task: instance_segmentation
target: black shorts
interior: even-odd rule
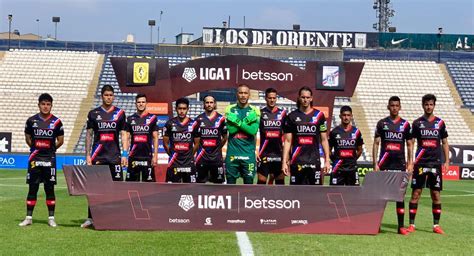
[[[196,168],[193,166],[189,167],[169,167],[167,168],[166,177],[166,182],[171,183],[195,183],[196,181]]]
[[[26,180],[26,184],[40,184],[40,183],[56,185],[57,184],[56,165],[56,161],[54,157],[49,161],[40,161],[32,160],[34,161],[29,161],[28,166],[28,170]]]
[[[356,169],[355,171],[339,171],[330,174],[330,185],[337,185],[354,186],[358,186],[360,185],[359,180],[359,175]]]
[[[205,183],[208,181],[221,184],[225,181],[225,169],[223,163],[217,164],[200,163],[196,165],[197,173],[197,180],[196,178],[197,183]]]
[[[112,179],[114,181],[123,181],[123,174],[121,164],[102,163],[94,162],[91,164],[96,165],[104,165],[109,166],[109,169],[111,173]]]
[[[137,182],[141,180],[141,181],[146,182],[155,182],[155,175],[153,167],[151,165],[151,159],[146,160],[146,159],[142,160],[134,159],[129,159],[128,165],[128,169],[126,175],[126,181],[135,181]]]
[[[314,164],[290,164],[290,185],[323,185],[324,177],[320,167],[319,163]]]
[[[442,176],[441,165],[436,165],[429,166],[423,165],[415,165],[414,168],[411,187],[413,189],[421,189],[425,187],[437,191],[442,191]]]
[[[272,174],[274,178],[276,178],[282,174],[282,162],[280,161],[276,161],[274,162],[259,162],[257,165],[257,173],[258,173],[263,176],[268,177],[270,173],[271,174]]]

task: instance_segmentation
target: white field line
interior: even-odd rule
[[[236,232],[236,234],[240,251],[241,255],[244,256],[253,256],[254,254],[253,250],[252,245],[248,236],[246,232]]]

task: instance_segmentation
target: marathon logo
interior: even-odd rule
[[[53,130],[49,129],[34,129],[34,134],[35,136],[52,137],[54,132]]]
[[[227,223],[230,224],[245,224],[246,222],[246,220],[236,219],[232,220],[227,220]]]
[[[386,151],[400,151],[401,149],[401,144],[397,143],[387,143],[386,147],[385,148]]]
[[[313,137],[299,137],[298,139],[298,143],[301,145],[312,145],[313,143]]]
[[[344,158],[350,158],[354,157],[353,150],[340,150],[339,153],[339,157]]]
[[[51,141],[49,140],[35,140],[35,148],[40,149],[50,149],[51,147]]]
[[[174,146],[174,150],[179,151],[188,151],[190,147],[189,148],[189,143],[175,143]]]
[[[203,147],[213,147],[217,146],[217,141],[214,139],[203,139],[202,142]]]
[[[104,129],[116,129],[117,125],[116,122],[98,122],[98,128],[103,130]]]
[[[224,196],[220,195],[216,196],[217,195],[198,195],[198,209],[211,209],[215,210],[222,209],[232,209],[232,197],[229,195]]]
[[[116,134],[110,133],[102,133],[104,134],[100,134],[100,141],[105,142],[114,141],[115,135]]]
[[[437,146],[437,140],[422,140],[422,146],[426,148],[436,148]]]
[[[281,137],[280,132],[281,131],[276,130],[278,131],[266,131],[265,134],[266,138],[279,138]]]
[[[144,143],[148,142],[148,136],[146,135],[136,135],[133,137],[133,141],[136,143]]]

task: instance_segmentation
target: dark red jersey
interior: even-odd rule
[[[56,138],[59,136],[64,136],[63,124],[60,119],[53,115],[50,115],[48,118],[44,119],[39,115],[41,114],[37,114],[27,119],[25,127],[25,134],[31,135],[32,141],[32,145],[30,151],[29,161],[42,161],[46,162],[50,161],[55,157],[56,147]]]
[[[196,118],[198,133],[200,140],[200,146],[197,153],[196,159],[196,163],[203,163],[207,164],[218,165],[222,164],[223,159],[222,154],[222,137],[227,134],[227,129],[225,121],[225,117],[215,111],[214,114],[208,117],[204,112]]]
[[[154,131],[158,132],[157,121],[157,117],[152,114],[146,113],[140,116],[136,113],[126,119],[127,130],[131,136],[130,140],[131,142],[130,147],[129,156],[134,159],[151,159],[153,151],[153,133]]]
[[[389,117],[379,120],[376,127],[375,136],[376,138],[380,137],[381,141],[381,147],[378,165],[381,170],[406,170],[405,149],[406,140],[407,141],[411,139],[411,127],[408,121],[401,118],[397,120],[393,120]]]
[[[415,156],[415,164],[432,165],[436,165],[441,163],[442,151],[441,144],[441,140],[448,137],[448,133],[446,127],[445,122],[441,119],[437,117],[432,118],[432,120],[428,120],[423,116],[413,122],[412,137],[417,140],[417,148]]]
[[[194,138],[199,137],[197,122],[189,118],[183,123],[179,121],[178,117],[174,117],[168,121],[163,129],[164,135],[165,136],[169,137],[170,156],[169,159],[168,167],[174,168],[175,167],[179,168],[182,167],[190,167],[194,166],[194,159],[193,152]]]
[[[349,128],[345,130],[342,126],[337,126],[330,132],[329,141],[329,146],[335,150],[331,155],[332,165],[333,169],[333,173],[341,171],[355,171],[357,166],[357,148],[365,143],[363,141],[362,135],[359,129],[353,126],[347,127]]]
[[[283,129],[284,133],[292,133],[292,141],[291,164],[315,164],[319,165],[320,161],[319,144],[320,146],[320,134],[327,131],[326,121],[324,113],[314,108],[310,113],[306,114],[298,109],[292,112],[284,119]]]
[[[282,129],[283,121],[287,114],[285,109],[276,108],[275,107],[273,111],[265,107],[260,110],[261,114],[259,130],[260,134],[259,158],[267,157],[267,159],[276,159],[281,162],[282,148]]]
[[[107,111],[101,107],[91,110],[88,115],[87,125],[87,129],[92,129],[94,133],[93,147],[92,149],[91,156],[93,163],[108,164],[119,164],[121,155],[119,141],[120,131],[125,130],[126,128],[126,118],[124,110],[114,106]]]

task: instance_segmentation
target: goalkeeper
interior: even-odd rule
[[[226,158],[226,178],[228,184],[236,184],[237,178],[242,177],[244,184],[253,184],[256,167],[256,158],[255,154],[256,146],[256,134],[259,127],[260,117],[260,113],[259,109],[253,106],[249,105],[248,101],[250,96],[250,90],[248,86],[244,84],[240,84],[237,89],[237,103],[229,105],[226,109],[225,112],[226,119],[229,135]]]

